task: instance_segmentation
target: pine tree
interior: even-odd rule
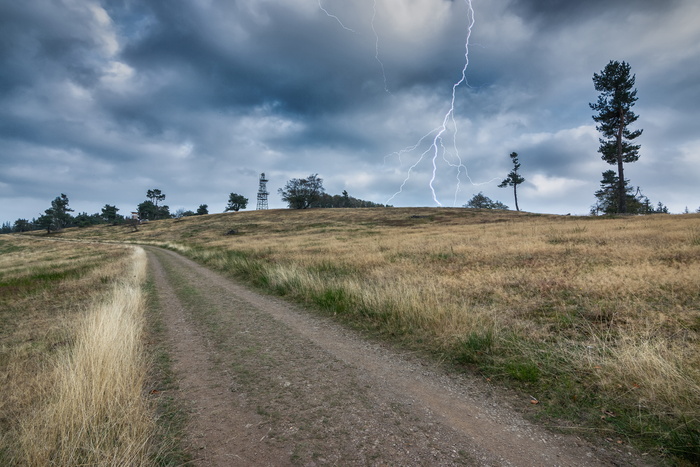
[[[598,152],[602,154],[602,159],[612,165],[617,165],[618,195],[618,213],[627,213],[627,199],[625,192],[624,163],[634,162],[638,160],[640,146],[630,142],[641,135],[643,130],[629,131],[628,126],[637,120],[638,116],[630,110],[637,100],[637,91],[634,87],[635,81],[635,75],[630,75],[631,66],[624,62],[610,61],[600,74],[594,73],[593,80],[595,89],[601,93],[596,103],[589,104],[592,110],[599,112],[592,118],[599,124],[595,127],[604,137],[599,139],[600,145]]]
[[[74,211],[68,207],[69,201],[68,197],[63,193],[51,202],[51,208],[45,210],[45,214],[39,217],[39,224],[42,228],[46,228],[48,233],[50,233],[52,229],[57,231],[69,226],[73,219],[73,218],[69,213]]]
[[[510,154],[510,157],[513,163],[513,168],[506,178],[498,186],[502,188],[508,186],[512,186],[514,191],[514,199],[515,203],[516,211],[519,211],[519,208],[517,196],[517,186],[526,180],[518,173],[518,171],[521,165],[518,160],[518,155],[515,151]]]

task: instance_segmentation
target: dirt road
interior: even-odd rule
[[[179,385],[177,397],[188,410],[187,444],[198,465],[216,466],[251,465],[473,465],[556,466],[641,465],[640,458],[608,446],[596,447],[576,437],[552,434],[525,421],[482,380],[445,374],[441,369],[412,354],[369,341],[332,322],[268,296],[261,295],[172,252],[153,248],[147,248]]]

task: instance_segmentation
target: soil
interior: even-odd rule
[[[365,338],[333,321],[270,296],[263,295],[170,251],[148,247],[149,263],[155,282],[179,388],[174,396],[187,410],[186,446],[198,466],[363,465],[379,466],[390,465],[569,466],[644,465],[644,460],[625,446],[597,445],[575,436],[550,432],[525,420],[512,405],[531,403],[528,395],[512,397],[480,378],[452,374],[426,357]]]

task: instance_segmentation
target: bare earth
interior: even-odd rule
[[[256,293],[173,252],[148,247],[151,271],[155,280],[179,386],[177,397],[188,411],[187,445],[198,466],[296,465],[391,465],[568,466],[643,465],[641,458],[616,445],[595,446],[575,436],[553,434],[526,421],[512,407],[512,403],[529,404],[529,398],[518,400],[504,397],[482,379],[451,375],[416,355],[363,339],[352,331],[275,298]]]

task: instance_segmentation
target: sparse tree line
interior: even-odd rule
[[[14,223],[6,222],[0,228],[0,233],[18,233],[36,230],[45,230],[49,233],[57,231],[70,227],[85,227],[103,224],[116,225],[133,224],[132,215],[126,216],[119,214],[119,209],[114,205],[105,204],[100,213],[89,214],[85,211],[74,216],[70,213],[75,211],[69,207],[69,198],[63,193],[51,202],[51,207],[45,210],[43,214],[31,220],[23,219],[17,219]],[[191,211],[179,210],[171,214],[168,206],[160,204],[165,200],[166,196],[160,189],[148,189],[146,196],[146,200],[137,206],[138,221],[145,221],[208,214],[208,206],[204,204],[200,205],[196,212]]]
[[[102,224],[132,226],[135,230],[140,222],[209,214],[208,204],[200,204],[196,211],[179,209],[172,214],[168,205],[163,204],[167,196],[158,188],[147,190],[145,200],[136,207],[137,218],[122,215],[115,205],[106,204],[99,213],[90,214],[83,212],[76,215],[70,214],[75,211],[70,208],[68,196],[62,193],[51,202],[51,207],[45,210],[38,218],[29,219],[18,219],[13,223],[5,221],[0,228],[0,233],[18,233],[39,230],[45,230],[49,233],[72,227],[85,227]],[[366,207],[383,207],[383,205],[354,198],[345,191],[340,195],[330,195],[325,193],[321,178],[316,174],[304,179],[293,179],[287,182],[284,189],[278,190],[291,209],[345,207],[351,208]],[[225,212],[232,211],[236,212],[247,207],[249,199],[237,193],[230,193]]]
[[[646,214],[669,213],[668,209],[661,201],[655,205],[642,193],[640,188],[631,186],[629,180],[624,177],[624,164],[638,161],[640,145],[632,142],[642,134],[643,130],[632,130],[629,126],[639,118],[631,109],[636,102],[635,75],[630,75],[631,67],[626,62],[610,61],[600,73],[594,73],[593,80],[595,90],[600,92],[596,103],[589,103],[590,108],[598,113],[592,117],[597,124],[596,129],[602,134],[598,151],[604,161],[617,167],[617,171],[609,170],[603,172],[599,190],[594,193],[596,200],[590,211],[590,215],[633,214]],[[513,163],[513,169],[498,187],[513,187],[515,207],[519,211],[517,192],[517,186],[526,180],[518,172],[520,166],[517,153],[513,152],[509,155]],[[463,207],[486,209],[510,209],[500,201],[494,201],[479,192]],[[684,213],[690,213],[687,206]]]

